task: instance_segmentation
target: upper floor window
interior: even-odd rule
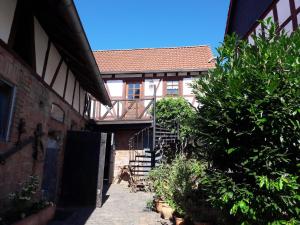
[[[137,82],[133,83],[128,83],[127,86],[127,98],[131,100],[136,99],[140,99],[141,91],[141,84]]]
[[[0,140],[7,140],[8,138],[9,129],[10,125],[12,110],[13,100],[14,92],[14,88],[8,84],[0,80]]]
[[[179,81],[167,81],[166,94],[169,95],[178,95],[179,93]]]

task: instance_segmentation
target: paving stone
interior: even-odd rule
[[[107,198],[102,207],[94,209],[91,214],[91,209],[85,208],[76,209],[72,215],[65,221],[58,222],[56,221],[49,224],[50,225],[163,225],[171,225],[170,221],[161,219],[159,213],[152,212],[146,209],[146,204],[147,200],[152,199],[152,194],[143,192],[131,193],[127,187],[123,185],[114,184],[110,186],[110,187],[107,193]]]

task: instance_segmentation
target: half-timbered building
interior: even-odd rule
[[[257,22],[266,19],[270,17],[279,27],[279,30],[285,30],[289,34],[298,28],[300,24],[300,0],[231,0],[228,14],[227,25],[226,29],[225,34],[229,34],[234,32],[239,35],[240,38],[247,39],[251,43],[253,43],[252,35],[264,34],[264,28]]]
[[[110,100],[101,77],[100,73],[75,7],[73,1],[63,0],[54,1],[50,0],[0,0],[0,7],[0,206],[4,207],[7,202],[9,193],[20,189],[20,184],[28,179],[28,175],[37,175],[41,181],[41,188],[45,197],[52,201],[56,200],[57,195],[60,191],[65,152],[67,131],[77,131],[84,130],[88,117],[88,107],[90,98],[96,99],[104,105],[110,105]],[[84,157],[77,156],[76,167],[84,167],[83,164],[88,165],[93,161],[84,161]],[[77,177],[77,187],[80,187],[80,176],[86,176],[74,170]],[[91,193],[95,199],[97,189],[91,185],[92,191]],[[95,154],[90,153],[91,157],[95,158]],[[76,149],[74,144],[71,151]],[[73,143],[77,143],[75,137]],[[79,197],[83,193],[77,193]]]
[[[140,151],[147,149],[153,152],[153,130],[152,132],[153,124],[155,119],[151,113],[155,101],[159,100],[165,97],[182,97],[195,106],[197,105],[190,85],[194,79],[205,74],[214,67],[214,61],[210,46],[192,46],[188,47],[158,48],[119,50],[111,50],[95,51],[94,55],[96,59],[112,103],[111,107],[104,106],[96,100],[91,103],[91,117],[95,119],[100,128],[114,132],[115,138],[115,151],[111,161],[115,176],[119,172],[119,168],[140,157],[142,162],[146,161],[147,157],[142,155],[138,156],[132,156],[132,149]]]

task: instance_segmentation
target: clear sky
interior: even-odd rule
[[[213,50],[222,42],[224,35],[226,21],[229,4],[229,0],[74,0],[90,43],[93,50],[116,49],[146,48],[161,47],[169,47],[199,45],[210,45]]]

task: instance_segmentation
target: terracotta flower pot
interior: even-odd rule
[[[157,212],[160,213],[162,210],[163,205],[165,202],[161,200],[155,200],[155,207]]]
[[[185,225],[185,221],[184,218],[179,217],[175,216],[174,215],[175,223],[177,225]]]
[[[54,206],[50,206],[42,210],[37,213],[30,216],[24,219],[13,224],[14,225],[46,225],[54,216],[56,207]]]
[[[165,203],[162,205],[161,216],[163,219],[167,219],[171,220],[173,217],[174,210],[167,204]]]
[[[194,222],[194,225],[211,225],[211,223],[203,222]]]

